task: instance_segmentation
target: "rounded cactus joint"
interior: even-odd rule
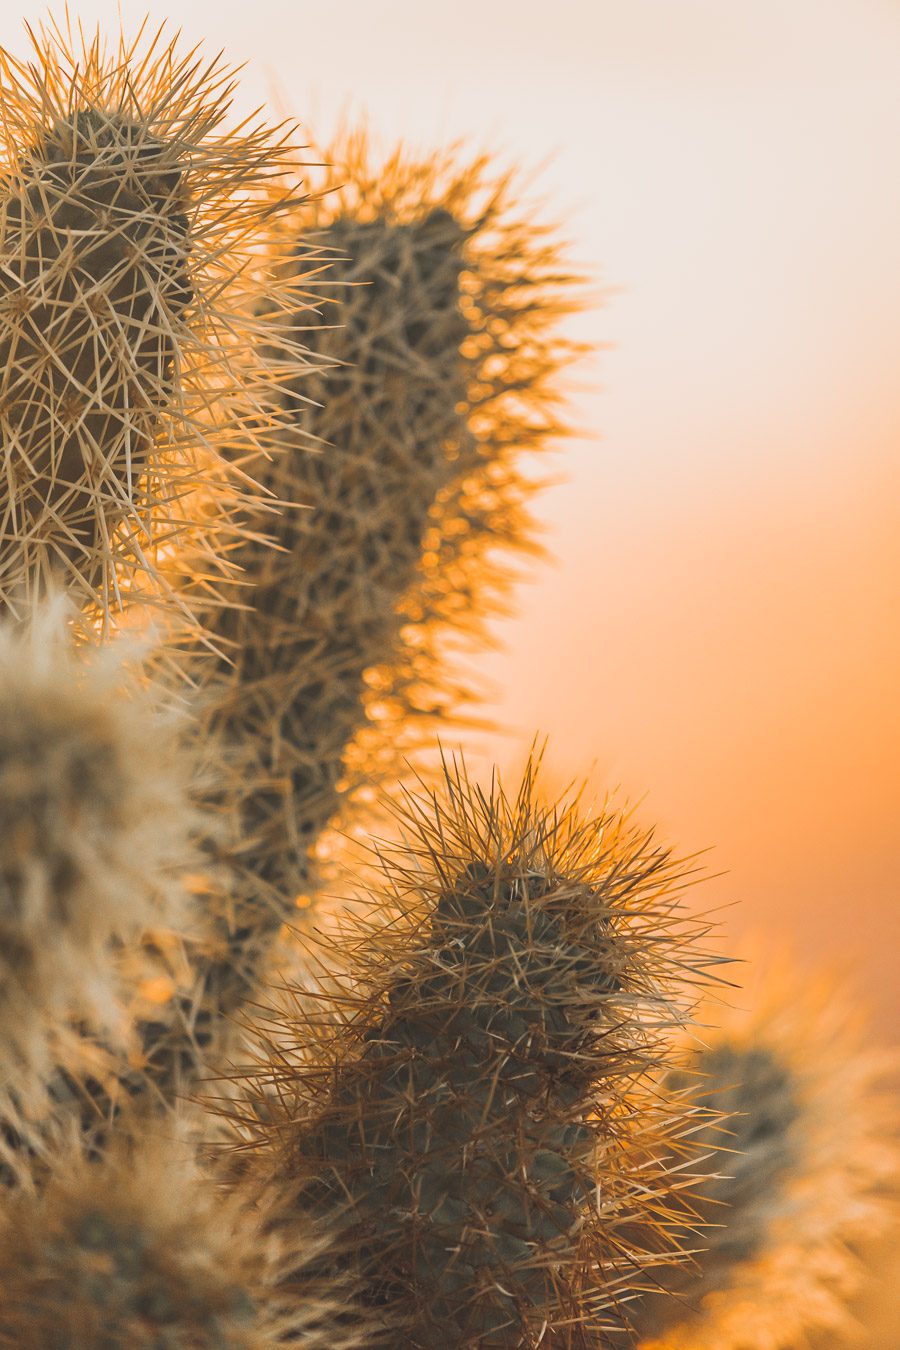
[[[78,570],[90,592],[96,589],[116,530],[148,496],[148,479],[160,414],[172,398],[179,327],[193,299],[189,262],[190,239],[182,148],[153,135],[149,127],[114,111],[85,107],[58,121],[23,151],[0,199],[0,431],[15,487],[15,510],[20,537],[40,539],[57,550],[56,562]]]
[[[660,1117],[641,1087],[665,1051],[669,1030],[688,1014],[681,973],[688,965],[700,981],[708,960],[696,944],[702,927],[677,904],[679,866],[647,837],[612,815],[583,820],[573,808],[541,805],[530,768],[518,797],[508,799],[499,784],[482,794],[456,765],[448,769],[444,798],[414,797],[404,815],[405,847],[380,856],[393,882],[364,937],[355,927],[352,963],[315,993],[315,1012],[287,1028],[291,1044],[308,1045],[295,1067],[271,1068],[279,1090],[259,1115],[260,1163],[285,1195],[282,1222],[311,1214],[338,1227],[338,1251],[403,1344],[420,1347],[478,1344],[515,1347],[538,1344],[540,1327],[594,1334],[609,1325],[627,1326],[620,1297],[643,1268],[677,1257],[654,1197],[664,1191],[665,1166],[632,1165],[679,1135],[677,1112]]]

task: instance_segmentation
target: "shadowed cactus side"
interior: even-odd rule
[[[306,1350],[352,1350],[365,1344],[359,1319],[352,1327],[345,1288],[336,1283],[303,1281],[302,1268],[319,1253],[324,1240],[310,1232],[293,1252],[259,1233],[259,1223],[240,1201],[224,1199],[191,1162],[187,1149],[157,1138],[121,1138],[102,1161],[90,1163],[75,1150],[62,1151],[39,1192],[23,1191],[7,1202],[0,1220],[0,1345],[26,1350],[181,1350],[271,1350],[289,1343]],[[282,1283],[286,1268],[292,1270],[292,1287]]]
[[[572,806],[541,807],[531,767],[512,800],[497,783],[489,794],[477,790],[459,768],[448,769],[444,799],[411,798],[403,818],[412,838],[383,859],[389,885],[371,925],[347,924],[333,946],[348,959],[343,973],[326,977],[276,1029],[272,1061],[246,1111],[257,1116],[258,1170],[281,1190],[283,1225],[314,1215],[338,1229],[341,1260],[366,1283],[369,1306],[380,1310],[386,1343],[420,1347],[459,1346],[594,1345],[605,1329],[624,1325],[620,1301],[644,1269],[677,1256],[667,1237],[666,1164],[646,1165],[651,1144],[683,1162],[680,1113],[657,1110],[641,1084],[665,1055],[668,1035],[684,1018],[711,961],[696,945],[704,927],[679,907],[684,871],[648,837],[613,816],[581,821]]]
[[[829,1344],[855,1343],[847,1303],[865,1285],[866,1273],[854,1251],[874,1241],[897,1220],[896,1180],[900,1151],[887,1085],[888,1056],[866,1049],[867,1034],[852,999],[831,980],[816,988],[784,975],[756,987],[751,1014],[735,1014],[690,1061],[691,1078],[669,1075],[665,1087],[718,1109],[726,1119],[700,1129],[697,1142],[717,1151],[714,1162],[718,1177],[705,1181],[683,1209],[684,1243],[698,1249],[694,1263],[662,1275],[662,1289],[635,1302],[632,1315],[647,1350],[790,1350],[816,1333],[829,1335]]]
[[[297,195],[274,180],[286,171],[286,150],[279,133],[249,124],[234,132],[225,129],[232,78],[215,60],[207,63],[156,36],[106,48],[102,41],[54,25],[35,36],[29,64],[0,53],[0,432],[4,494],[0,516],[0,603],[21,615],[48,588],[63,583],[105,630],[138,595],[158,606],[164,599],[190,627],[198,606],[220,603],[242,498],[259,502],[240,467],[276,415],[278,369],[256,340],[263,325],[251,308],[260,285],[271,295],[269,327],[280,334],[283,359],[298,375],[303,363],[278,325],[282,294],[268,258],[284,205]]]

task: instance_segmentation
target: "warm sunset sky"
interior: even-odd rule
[[[550,735],[553,772],[567,776],[595,768],[597,785],[619,785],[685,851],[715,845],[709,865],[728,874],[705,888],[707,903],[737,902],[728,924],[860,971],[890,1033],[900,1005],[897,965],[900,762],[900,0],[316,0],[193,1],[170,8],[191,41],[202,39],[248,65],[241,106],[278,93],[284,107],[326,135],[341,112],[367,112],[375,132],[428,149],[460,136],[529,167],[547,161],[539,183],[580,258],[613,293],[577,326],[578,335],[614,346],[581,372],[574,417],[596,434],[559,456],[570,483],[548,494],[541,509],[558,562],[521,591],[521,616],[502,630],[507,652],[486,664],[498,685],[497,714],[517,732],[493,749],[507,763],[537,728]],[[0,19],[0,42],[23,50],[17,5],[9,0]],[[72,8],[87,21],[114,21],[119,6],[95,1]],[[127,27],[148,8],[156,20],[168,16],[166,4],[122,2]]]

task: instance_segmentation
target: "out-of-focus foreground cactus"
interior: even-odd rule
[[[131,1346],[240,1350],[300,1346],[597,1347],[677,1334],[687,1297],[726,1331],[707,1344],[782,1350],[761,1319],[732,1334],[729,1290],[769,1288],[746,1273],[772,1248],[810,1266],[856,1234],[844,1209],[880,1214],[865,1130],[833,1208],[803,1211],[797,1187],[820,1185],[838,1132],[828,1111],[851,1115],[824,1055],[801,1067],[763,1021],[738,1046],[714,1040],[683,1079],[683,1039],[708,966],[671,857],[611,812],[592,820],[542,802],[531,772],[514,799],[449,769],[442,796],[408,796],[402,842],[383,848],[371,911],[296,938],[283,925],[320,888],[314,850],[358,794],[403,778],[397,755],[453,711],[460,693],[444,660],[450,634],[478,635],[508,583],[494,548],[534,548],[522,451],[542,450],[558,432],[559,377],[572,350],[554,326],[578,294],[553,238],[524,222],[483,161],[371,159],[363,138],[339,141],[322,197],[305,201],[279,129],[228,127],[229,74],[152,36],[112,46],[53,27],[35,38],[31,63],[0,59],[0,600],[0,1155],[0,1345],[86,1350]],[[292,1015],[258,1009],[279,999],[268,960],[297,969],[322,966],[289,990]],[[243,1028],[264,1060],[253,1072],[227,1065],[222,1050]],[[141,624],[148,603],[157,627],[126,647],[114,629]],[[716,1120],[749,1096],[763,1119]],[[727,1182],[729,1129],[747,1157]],[[708,1217],[718,1199],[727,1203],[721,1234]],[[807,1303],[826,1287],[810,1269]]]
[[[0,1074],[0,1105],[18,1138],[33,1141],[31,1126],[44,1116],[57,1055],[64,1054],[68,1078],[88,1072],[98,1078],[103,1056],[66,1022],[73,1017],[132,1052],[125,1008],[153,988],[149,961],[130,969],[134,987],[110,952],[113,943],[122,950],[153,929],[157,951],[194,926],[188,880],[196,864],[196,811],[189,794],[191,776],[177,739],[181,723],[151,688],[139,685],[116,648],[90,652],[90,659],[77,659],[63,604],[39,610],[26,626],[0,625]],[[20,1161],[7,1136],[0,1148],[8,1167]]]
[[[317,1258],[321,1241],[307,1232],[293,1249],[260,1231],[259,1221],[236,1196],[223,1201],[187,1153],[187,1143],[140,1135],[118,1138],[101,1161],[88,1161],[77,1148],[61,1149],[38,1191],[22,1191],[10,1198],[0,1220],[0,1345],[31,1350],[158,1350],[163,1346],[223,1350],[271,1350],[288,1343],[310,1350],[351,1350],[365,1343],[346,1315],[346,1289],[339,1280],[306,1279],[302,1271]]]
[[[665,1087],[715,1104],[725,1118],[704,1126],[699,1139],[713,1149],[719,1176],[701,1185],[683,1208],[685,1247],[693,1241],[704,1248],[693,1263],[663,1273],[659,1290],[634,1303],[632,1314],[646,1350],[792,1350],[814,1331],[851,1344],[855,1327],[847,1306],[866,1281],[860,1255],[896,1223],[897,1137],[888,1086],[897,1061],[867,1043],[871,1034],[848,992],[832,977],[817,985],[803,984],[795,973],[784,971],[763,981],[752,977],[752,1014],[730,1014],[706,1048],[691,1055],[691,1075],[669,1074]]]

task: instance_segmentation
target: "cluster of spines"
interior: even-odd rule
[[[680,1098],[716,1109],[717,1118],[699,1124],[695,1140],[709,1151],[713,1172],[688,1200],[679,1196],[682,1240],[695,1248],[694,1261],[666,1272],[633,1304],[632,1317],[646,1350],[787,1350],[817,1334],[842,1342],[855,1339],[849,1301],[865,1287],[867,1275],[858,1254],[897,1224],[898,1145],[889,1082],[897,1060],[866,1047],[867,1029],[850,993],[834,978],[816,985],[788,970],[751,978],[751,1011],[719,1016],[720,1028],[686,1060],[691,1074],[669,1072],[662,1089]]]
[[[245,465],[264,441],[274,455],[285,371],[296,383],[308,364],[280,317],[288,294],[292,324],[302,306],[295,264],[286,283],[274,257],[280,221],[298,193],[280,178],[287,166],[287,144],[268,128],[225,129],[231,76],[155,36],[108,51],[101,41],[53,27],[34,38],[35,59],[27,65],[2,55],[3,171],[0,183],[2,500],[0,515],[0,594],[7,621],[2,637],[0,829],[5,964],[2,973],[2,1182],[12,1185],[0,1236],[0,1341],[19,1346],[197,1345],[259,1350],[290,1340],[314,1347],[358,1343],[343,1311],[338,1328],[323,1287],[298,1303],[252,1252],[252,1244],[189,1176],[176,1191],[163,1155],[149,1168],[125,1139],[130,1094],[162,1086],[155,1052],[179,989],[198,978],[185,968],[183,944],[204,931],[186,892],[213,888],[211,858],[198,856],[198,838],[213,847],[215,827],[199,819],[188,790],[199,786],[164,697],[147,687],[150,665],[184,689],[185,659],[204,649],[207,620],[229,599],[230,553],[266,506]],[[139,601],[161,611],[163,638],[140,670],[149,643],[131,650],[128,670],[98,637],[141,619]],[[44,594],[61,587],[75,600],[65,617],[33,620]],[[209,1029],[180,1026],[198,1052]],[[296,1291],[303,1252],[291,1259],[291,1287]],[[256,312],[258,292],[267,293],[266,315]]]
[[[312,1215],[338,1230],[337,1256],[364,1285],[386,1335],[411,1346],[544,1344],[586,1346],[612,1327],[627,1328],[626,1294],[645,1268],[678,1258],[668,1239],[667,1169],[687,1148],[677,1111],[657,1112],[644,1085],[709,970],[697,943],[702,925],[689,919],[677,899],[683,871],[651,839],[612,815],[582,821],[572,806],[542,807],[530,768],[516,797],[476,789],[459,766],[448,768],[445,798],[411,798],[406,823],[412,833],[395,857],[385,856],[391,890],[378,898],[378,920],[337,941],[352,952],[343,974],[331,973],[279,1031],[275,1043],[302,1047],[295,1055],[278,1049],[261,1077],[257,1116],[258,1167],[283,1196],[279,1220],[287,1227]]]
[[[183,697],[209,656],[221,610],[241,600],[231,555],[269,519],[271,492],[250,478],[246,464],[260,454],[300,456],[305,433],[286,417],[281,390],[288,375],[295,390],[313,365],[297,337],[304,308],[303,242],[291,239],[291,268],[283,267],[285,221],[294,218],[300,193],[287,128],[228,124],[234,77],[224,66],[166,40],[163,30],[108,44],[66,23],[33,32],[31,61],[0,53],[0,431],[0,607],[23,622],[48,591],[65,588],[86,617],[76,632],[87,644],[152,617],[154,637],[145,649],[145,669]],[[140,1044],[132,1056],[169,1095],[181,1089],[180,1065],[196,1069],[213,1036],[193,1006],[206,972],[187,971],[180,959],[181,980],[157,980],[157,998],[136,1004]],[[219,884],[214,828],[207,832],[202,886],[210,923],[198,926],[194,954],[216,944],[228,886]],[[155,939],[136,958],[139,967],[160,953]]]
[[[478,631],[507,583],[489,554],[494,546],[535,547],[519,455],[554,439],[560,366],[572,351],[552,330],[573,291],[556,246],[508,213],[509,182],[491,183],[483,160],[457,172],[449,158],[416,165],[402,153],[373,169],[363,136],[334,147],[338,169],[303,217],[283,180],[286,144],[266,128],[222,132],[230,75],[155,39],[113,52],[51,26],[28,66],[2,55],[4,117],[0,210],[0,420],[4,493],[0,522],[0,603],[20,619],[60,580],[104,635],[138,599],[176,613],[156,659],[205,683],[220,802],[240,817],[230,911],[206,866],[212,918],[184,998],[147,966],[181,965],[180,940],[155,925],[186,918],[184,874],[197,828],[160,701],[137,684],[126,697],[115,656],[86,662],[41,620],[26,634],[0,633],[0,763],[4,1181],[34,1173],[0,1227],[0,1341],[23,1346],[178,1342],[259,1350],[274,1344],[355,1345],[360,1330],[328,1295],[298,1303],[307,1219],[324,1215],[341,1240],[326,1254],[312,1238],[314,1279],[362,1278],[382,1332],[417,1344],[572,1345],[653,1332],[666,1347],[788,1347],[811,1326],[839,1334],[859,1272],[847,1249],[885,1225],[887,1176],[896,1159],[870,1062],[809,999],[694,1057],[690,1081],[670,1073],[654,1095],[695,934],[668,894],[677,877],[666,856],[607,819],[587,825],[536,806],[530,777],[515,803],[450,774],[448,804],[413,809],[420,851],[394,856],[378,927],[353,931],[354,962],[325,998],[328,1018],[298,1018],[306,1048],[269,1078],[282,1103],[258,1099],[261,1173],[277,1187],[253,1236],[290,1254],[265,1268],[198,1188],[183,1214],[160,1201],[169,1159],[141,1168],[120,1135],[56,1156],[29,1124],[30,1086],[57,1057],[50,1097],[96,1102],[123,1075],[111,1048],[123,1026],[132,1078],[177,1090],[209,1047],[213,1028],[251,993],[272,938],[298,892],[311,890],[310,852],[352,788],[396,769],[396,742],[453,706],[440,643],[448,633]],[[344,327],[304,295],[304,270],[331,261]],[[717,1172],[695,1196],[680,1155],[717,1150]],[[314,237],[277,265],[273,245],[297,224]],[[694,1248],[696,1263],[669,1262],[679,1246]],[[322,379],[307,381],[306,341]],[[124,1008],[126,976],[139,990]]]
[[[288,150],[283,132],[263,127],[226,128],[232,77],[217,61],[206,63],[194,51],[181,56],[160,32],[108,50],[101,39],[53,25],[33,36],[33,57],[26,63],[0,53],[3,112],[0,151],[0,412],[4,498],[0,519],[0,602],[20,616],[49,587],[63,583],[104,631],[140,599],[173,613],[165,660],[175,663],[172,644],[186,647],[205,606],[215,610],[228,594],[229,552],[240,532],[241,510],[262,501],[242,467],[278,417],[278,387],[288,366],[297,377],[306,364],[281,322],[286,293],[270,255],[284,214],[298,194],[287,182]],[[270,296],[266,321],[254,313],[252,298],[262,286]],[[278,334],[280,363],[262,337]],[[291,314],[303,305],[292,282]]]

